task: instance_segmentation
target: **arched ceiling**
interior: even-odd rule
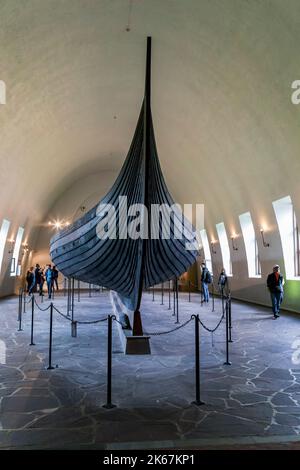
[[[0,156],[1,212],[9,208],[41,221],[61,193],[76,180],[96,171],[119,169],[130,145],[143,95],[146,41],[147,34],[153,37],[152,72],[152,108],[158,149],[162,166],[169,188],[178,202],[204,202],[210,219],[215,223],[239,213],[290,193],[299,197],[300,151],[300,108],[291,103],[291,82],[300,77],[298,46],[300,42],[300,2],[296,0],[158,0],[26,0],[0,0],[0,79],[5,81],[7,88],[7,104],[0,107]],[[130,31],[125,31],[129,19]]]

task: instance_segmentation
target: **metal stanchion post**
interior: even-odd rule
[[[229,340],[227,340],[231,343],[233,342],[232,337],[232,331],[231,333],[232,328],[232,324],[231,309],[231,295],[229,292],[228,297],[228,319],[229,327],[228,325],[229,331]]]
[[[21,294],[19,290],[18,301],[19,305],[18,306],[18,316],[17,318],[19,322],[20,314],[20,309],[21,311],[20,304],[21,306],[20,296]]]
[[[33,342],[34,325],[34,294],[32,294],[31,303],[31,339],[30,346],[35,345],[34,340]]]
[[[111,402],[112,388],[112,325],[113,319],[117,318],[113,315],[108,315],[108,329],[107,350],[107,398],[106,405],[105,403],[102,408],[111,409],[117,406]]]
[[[215,302],[214,289],[214,285],[212,281],[212,312],[216,311],[215,310]]]
[[[71,295],[71,316],[73,322],[74,319],[74,299],[75,289],[74,282],[75,282],[74,278],[72,278],[72,282]]]
[[[189,302],[191,302],[191,282],[189,279],[188,283],[189,293]]]
[[[221,288],[221,294],[222,310],[223,314],[225,313],[224,306],[224,290],[222,286]]]
[[[173,280],[173,314],[171,315],[175,316],[176,312],[176,302],[175,287],[175,279],[174,281],[175,277]]]
[[[91,283],[89,283],[89,296],[91,299]]]
[[[171,281],[169,280],[168,290],[169,292],[169,302],[168,309],[171,310]]]
[[[23,298],[24,306],[23,313],[26,313],[26,291],[24,290],[23,294]]]
[[[71,282],[70,278],[68,278],[68,282],[67,297],[67,315],[69,318],[70,314],[70,299],[71,295],[70,297],[71,291]]]
[[[72,321],[71,324],[71,336],[73,337],[77,337],[77,321]]]
[[[155,299],[155,295],[154,286],[153,284],[152,293],[152,301],[156,300]]]
[[[63,288],[64,292],[64,296],[66,296],[66,289],[67,281],[65,277],[64,278],[64,285],[63,283],[64,287]]]
[[[23,308],[23,288],[20,288],[19,292],[20,298],[20,306],[21,304],[20,308],[22,314]]]
[[[164,305],[164,284],[162,281],[161,288],[161,305]]]
[[[229,328],[229,310],[228,299],[227,297],[225,306],[226,320],[226,360],[224,363],[224,365],[231,365],[231,363],[229,360],[229,334],[228,336]]]
[[[178,296],[178,280],[176,277],[176,285],[175,283],[176,287],[176,320],[175,324],[180,323],[179,318],[179,304],[178,299],[179,301]]]
[[[52,344],[53,326],[53,304],[51,301],[50,308],[50,321],[49,340],[49,363],[47,369],[50,370],[55,368],[52,365]]]
[[[80,280],[78,280],[78,302],[80,302]]]
[[[200,406],[204,404],[204,403],[200,398],[200,342],[199,321],[199,316],[198,314],[196,315],[192,315],[192,318],[196,319],[195,320],[195,372],[196,394],[196,400],[191,403]]]
[[[19,324],[18,331],[23,331],[22,328],[22,302],[23,294],[21,289],[19,292],[19,305],[18,320]]]
[[[66,295],[67,293],[67,316],[69,316],[69,280],[68,277],[66,282],[67,284],[67,290]]]

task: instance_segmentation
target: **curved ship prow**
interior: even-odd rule
[[[125,306],[134,313],[133,334],[139,336],[143,335],[140,308],[143,289],[179,276],[189,268],[196,260],[198,245],[193,227],[175,204],[167,188],[161,169],[156,147],[150,104],[151,38],[148,37],[145,94],[133,139],[129,151],[119,175],[111,189],[101,201],[85,215],[66,228],[55,235],[50,241],[50,251],[53,262],[65,276],[105,287],[116,292]]]

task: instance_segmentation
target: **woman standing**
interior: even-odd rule
[[[30,295],[31,293],[31,288],[34,284],[34,269],[32,266],[27,272],[26,277],[27,287],[27,291]]]
[[[228,278],[226,272],[224,268],[222,268],[222,269],[219,276],[218,283],[219,289],[223,299],[224,296],[224,292],[226,294],[228,294]]]

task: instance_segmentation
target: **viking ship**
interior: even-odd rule
[[[140,309],[143,290],[179,276],[196,261],[198,243],[194,228],[175,204],[167,188],[160,165],[156,145],[151,110],[151,37],[147,37],[147,44],[145,90],[142,105],[133,139],[128,153],[121,170],[113,186],[99,204],[69,226],[60,231],[50,240],[50,252],[52,260],[60,271],[67,277],[101,286],[116,292],[124,305],[133,312],[133,335],[143,335]],[[142,236],[134,237],[124,235],[124,228],[128,222],[124,218],[124,200],[128,207],[143,207],[138,212],[136,217],[129,215],[129,223],[133,223]],[[172,208],[170,229],[166,237],[166,218],[162,216],[162,211],[153,213],[152,207]],[[156,224],[159,228],[157,236],[153,237],[150,228]],[[106,228],[106,236],[99,236],[99,226]],[[181,237],[177,236],[179,231]],[[138,204],[142,206],[132,206]]]

